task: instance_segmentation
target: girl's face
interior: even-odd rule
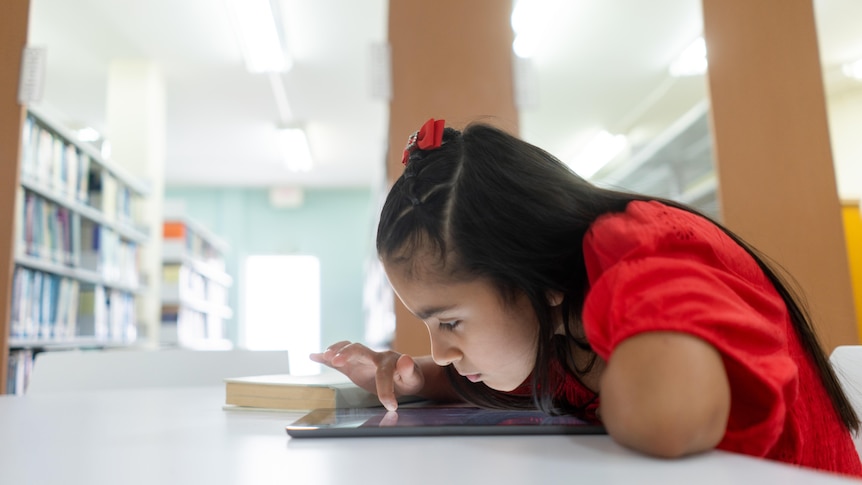
[[[407,309],[424,321],[429,331],[434,362],[442,366],[452,364],[457,371],[472,382],[482,382],[490,388],[501,391],[511,391],[524,382],[532,371],[535,361],[538,330],[538,321],[530,302],[524,295],[519,295],[515,301],[507,305],[494,287],[486,280],[476,280],[468,282],[446,283],[437,278],[417,278],[406,271],[403,266],[383,264],[394,290]]]

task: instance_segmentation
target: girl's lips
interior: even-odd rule
[[[463,376],[468,379],[470,381],[475,383],[481,381],[481,374],[468,374]]]

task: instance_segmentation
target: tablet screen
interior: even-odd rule
[[[491,410],[460,406],[432,406],[428,407],[399,407],[398,411],[388,412],[383,407],[371,408],[317,409],[286,427],[288,434],[293,437],[419,436],[450,435],[553,434],[604,434],[606,430],[600,425],[587,422],[572,416],[551,416],[538,411]]]

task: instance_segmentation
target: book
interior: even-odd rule
[[[277,374],[229,378],[225,379],[226,387],[226,405],[241,407],[286,410],[310,410],[320,408],[367,407],[382,406],[376,395],[361,388],[340,373],[328,371],[315,375],[301,376],[286,374]]]

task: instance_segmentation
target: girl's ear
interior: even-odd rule
[[[561,304],[563,300],[564,294],[558,291],[550,291],[550,290],[546,292],[546,296],[548,303],[552,306],[557,306]]]

